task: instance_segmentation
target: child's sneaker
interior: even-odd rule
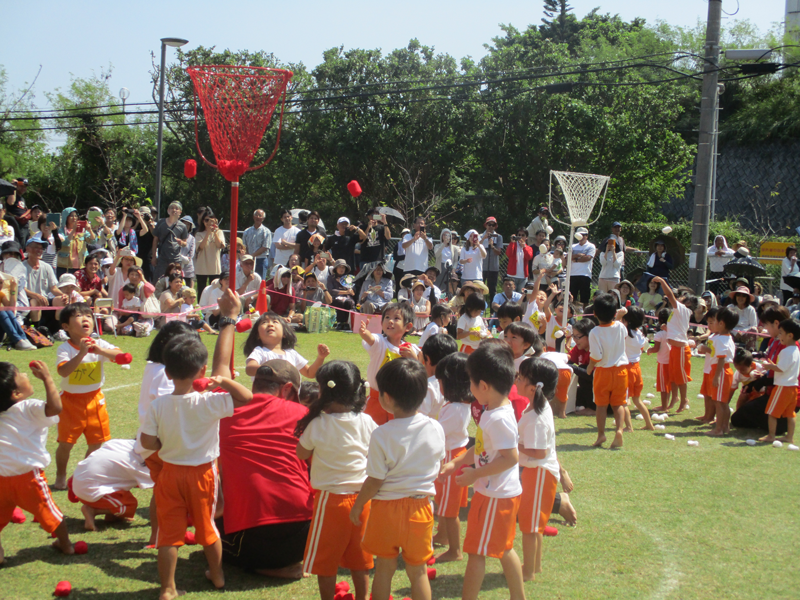
[[[62,329],[61,329],[52,337],[58,341],[67,341],[70,339],[69,338],[66,332]]]

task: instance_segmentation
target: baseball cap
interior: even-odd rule
[[[588,235],[588,229],[584,227],[579,227],[578,229],[577,227],[576,233],[584,235]]]
[[[497,221],[496,218],[492,216],[490,216],[485,220],[485,224],[487,224],[491,222],[494,222],[496,225]]]
[[[620,222],[616,221],[612,223],[612,227],[620,227],[623,225]]]
[[[255,262],[254,257],[248,254],[245,254],[239,259],[240,263],[247,262]]]
[[[262,364],[257,371],[253,382],[260,381],[277,383],[280,385],[291,382],[296,392],[300,392],[301,378],[299,371],[292,364],[287,361],[279,359],[273,359]]]
[[[339,224],[344,223],[349,225],[350,223],[350,222],[349,218],[345,217],[340,217],[337,222],[337,224]]]
[[[549,213],[549,207],[545,206],[541,206],[538,210],[537,212],[540,213]]]

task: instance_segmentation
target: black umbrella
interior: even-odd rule
[[[800,289],[800,276],[796,275],[788,275],[783,277],[783,281],[788,285],[793,288]]]
[[[0,197],[4,197],[16,193],[17,188],[15,184],[11,183],[4,179],[0,179]]]
[[[663,241],[666,247],[666,251],[672,259],[673,265],[673,269],[678,267],[685,262],[685,249],[683,245],[676,237],[670,235],[663,234],[651,241],[649,248],[650,253],[654,253],[656,249],[656,242]]]
[[[766,275],[766,269],[755,259],[749,256],[734,259],[725,264],[724,271],[740,277],[746,277],[748,278]]]

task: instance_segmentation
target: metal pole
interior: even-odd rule
[[[703,89],[701,104],[700,129],[695,186],[692,240],[689,262],[689,287],[700,295],[705,289],[706,268],[710,210],[716,109],[718,97],[718,67],[720,47],[722,0],[709,0],[707,32],[706,38]]]
[[[719,126],[719,114],[720,110],[719,105],[719,96],[718,94],[715,112],[714,139],[713,149],[712,170],[711,211],[710,222],[714,222],[716,218],[717,190],[717,178],[718,156]],[[725,84],[720,84],[717,92],[721,94]]]
[[[231,232],[229,238],[229,246],[231,250],[229,253],[229,288],[236,294],[236,264],[238,257],[237,239],[238,235],[238,211],[239,189],[239,180],[231,182],[231,226],[230,224]],[[234,378],[234,355],[232,352],[230,366],[231,378]],[[235,340],[233,345],[235,348]]]
[[[166,44],[162,41],[161,48],[160,81],[159,84],[159,115],[158,119],[157,152],[156,178],[155,187],[155,200],[156,222],[160,219],[161,184],[162,178],[163,127],[164,100],[165,88],[165,74]]]

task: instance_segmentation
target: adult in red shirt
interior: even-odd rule
[[[294,433],[297,422],[308,410],[296,401],[301,379],[298,371],[286,361],[274,360],[266,363],[259,368],[253,383],[254,398],[248,405],[220,422],[220,446],[219,467],[224,501],[223,516],[216,521],[223,542],[223,562],[267,576],[298,579],[303,575],[302,561],[312,516],[313,498],[307,463],[298,459],[295,451],[297,442]],[[234,327],[223,317],[215,349],[212,370],[213,375],[229,376],[229,366],[233,348]],[[220,314],[233,321],[240,311],[241,304],[235,292],[228,290],[219,298]]]
[[[103,256],[105,251],[95,250],[86,259],[84,268],[74,272],[81,294],[89,305],[93,305],[96,299],[108,296],[103,287],[103,280],[99,274],[100,270],[100,261]]]

